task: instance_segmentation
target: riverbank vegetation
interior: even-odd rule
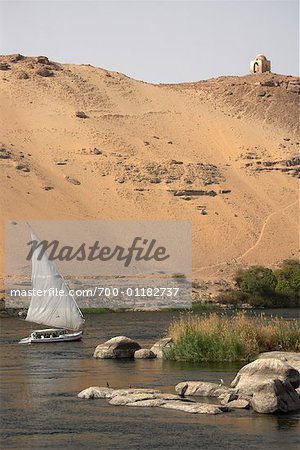
[[[249,317],[242,311],[233,316],[218,315],[214,313],[209,315],[198,315],[187,313],[172,321],[168,330],[168,335],[174,340],[174,345],[166,351],[166,358],[172,360],[196,362],[207,361],[248,361],[261,352],[280,350],[285,351],[300,351],[300,334],[299,321],[293,320],[288,321],[278,318],[268,318],[263,315]]]
[[[232,289],[222,293],[218,296],[217,301],[221,303],[237,305],[248,304],[254,307],[281,308],[300,307],[300,262],[297,260],[284,260],[276,271],[263,266],[253,266],[247,269],[238,270],[235,276],[236,289]]]

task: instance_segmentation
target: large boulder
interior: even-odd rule
[[[155,354],[157,358],[162,359],[164,356],[164,351],[165,351],[172,346],[173,340],[172,342],[172,338],[169,337],[158,340],[151,348],[151,351]]]
[[[300,372],[300,352],[289,352],[275,351],[271,351],[273,352],[269,352],[261,353],[258,357],[258,359],[278,359],[285,362]]]
[[[146,349],[142,348],[143,349],[137,350],[134,354],[134,358],[137,359],[155,359],[156,357],[156,355],[150,349]]]
[[[287,381],[283,381],[276,379],[257,388],[252,397],[251,404],[254,410],[259,413],[286,413],[291,411],[300,410],[300,396],[295,390],[291,383]]]
[[[180,395],[192,396],[211,397],[219,397],[219,396],[228,394],[233,390],[225,386],[214,383],[207,382],[201,381],[185,381],[181,382],[175,386],[175,391]]]
[[[232,382],[230,386],[236,390],[240,394],[251,396],[259,387],[268,383],[272,383],[272,381],[276,379],[285,382],[290,382],[293,387],[296,388],[300,386],[300,373],[281,359],[267,358],[265,359],[258,359],[241,368]]]
[[[118,336],[109,340],[104,343],[97,346],[94,352],[94,357],[102,359],[114,359],[129,358],[133,358],[135,352],[141,348],[139,344],[133,340],[125,336]]]

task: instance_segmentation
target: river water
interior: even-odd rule
[[[92,357],[95,346],[116,335],[125,335],[137,340],[143,346],[150,346],[165,333],[171,319],[179,313],[172,312],[129,312],[87,316],[83,342],[52,344],[18,345],[18,340],[28,335],[33,325],[15,318],[1,319],[1,422],[2,428],[1,449],[89,449],[201,449],[295,449],[299,446],[300,413],[283,416],[266,416],[247,411],[240,411],[215,415],[196,415],[157,408],[134,408],[108,405],[106,400],[84,400],[77,398],[78,392],[91,385],[106,386],[107,381],[113,388],[140,387],[155,387],[167,392],[174,392],[174,385],[183,380],[202,380],[216,382],[222,377],[227,385],[242,364],[192,364],[154,360],[97,360]]]

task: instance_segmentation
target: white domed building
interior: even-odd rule
[[[271,62],[268,60],[267,59],[265,55],[260,54],[256,56],[256,57],[250,64],[250,73],[253,74],[258,73],[271,72]]]

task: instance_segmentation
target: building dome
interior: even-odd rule
[[[255,59],[266,60],[267,60],[266,56],[262,54],[258,54]]]

